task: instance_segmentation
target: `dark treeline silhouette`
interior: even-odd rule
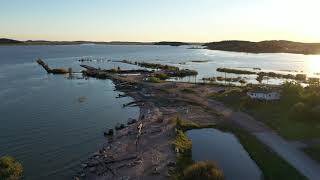
[[[320,54],[320,43],[304,43],[288,41],[281,40],[279,41],[274,40],[272,41],[250,42],[251,41],[225,41],[208,43],[203,46],[206,46],[208,49],[215,50],[232,51],[237,52],[258,53],[284,53],[305,54]]]

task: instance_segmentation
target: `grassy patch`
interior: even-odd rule
[[[178,180],[183,178],[183,173],[184,169],[185,169],[193,163],[192,156],[192,143],[190,139],[185,135],[184,131],[180,130],[178,130],[174,142],[175,151],[177,152],[176,162],[176,166],[174,172],[171,173],[172,179],[176,179]]]
[[[22,178],[23,170],[23,169],[22,165],[18,162],[12,157],[9,156],[5,156],[0,158],[0,179],[3,180],[18,180]]]
[[[155,77],[159,78],[161,80],[165,80],[170,78],[167,74],[163,73],[158,73],[160,74],[156,74]]]
[[[304,149],[305,152],[313,159],[319,162],[320,162],[320,144],[316,145],[315,145],[309,148]]]
[[[184,170],[184,176],[183,180],[198,180],[196,179],[203,180],[224,180],[224,175],[223,173],[218,167],[215,163],[207,161],[208,162],[198,162],[191,165]]]
[[[134,63],[138,65],[139,65],[139,66],[152,69],[156,69],[169,70],[176,71],[174,70],[179,70],[179,68],[174,66],[159,64],[153,63],[139,62]]]
[[[289,139],[299,140],[303,139],[320,138],[320,121],[318,119],[320,111],[320,94],[310,89],[305,89],[293,84],[288,84],[283,86],[282,91],[283,89],[281,100],[278,102],[267,102],[252,100],[246,95],[245,90],[247,89],[233,88],[221,94],[213,94],[209,97],[222,102],[236,110],[241,110],[253,116],[258,120],[263,122],[276,131],[282,136]]]
[[[294,168],[266,146],[258,141],[255,137],[242,130],[238,128],[232,127],[225,127],[218,127],[224,131],[228,131],[236,135],[241,143],[249,154],[250,156],[256,163],[260,168],[263,174],[265,180],[280,180],[284,179],[297,180],[305,180],[307,179],[303,176]]]
[[[184,69],[179,69],[179,68],[174,66],[166,65],[151,63],[142,62],[140,63],[136,62],[135,64],[140,66],[143,67],[153,69],[160,69],[166,71],[167,71],[167,75],[171,77],[180,77],[193,76],[198,75],[198,72],[194,70]]]
[[[163,81],[156,77],[150,77],[149,79],[148,77],[148,82],[155,83],[159,83],[163,82]]]
[[[244,70],[235,69],[225,68],[218,68],[217,71],[220,72],[230,73],[237,74],[256,74],[256,72]]]
[[[186,89],[182,89],[181,92],[191,94],[195,94],[196,92],[194,90],[185,88]]]
[[[245,96],[245,93],[242,93],[242,89],[234,87],[227,90],[223,93],[214,93],[209,95],[209,99],[210,98],[220,101],[224,102],[225,104],[230,106],[236,109],[238,109],[241,101],[241,97]]]
[[[188,138],[184,133],[182,130],[178,130],[175,140],[174,144],[176,149],[177,149],[178,152],[183,154],[184,153],[190,151],[192,147],[192,143],[191,142]]]
[[[183,132],[194,129],[200,129],[209,128],[213,128],[216,126],[213,124],[201,124],[201,125],[197,123],[195,123],[191,121],[184,120],[179,117],[173,119],[172,118],[171,123],[174,123],[176,125],[177,129],[182,130]]]

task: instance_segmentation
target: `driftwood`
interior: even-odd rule
[[[138,146],[140,138],[142,134],[142,131],[143,123],[139,124],[140,125],[136,128],[138,129],[138,134],[137,134],[135,142],[136,146],[136,151],[138,148]]]
[[[127,95],[124,95],[120,94],[116,97],[117,99],[127,97]]]
[[[43,67],[47,72],[47,73],[52,74],[63,74],[72,73],[72,69],[70,67],[69,70],[63,69],[64,68],[55,69],[51,69],[45,62],[40,59],[39,60],[38,58],[37,63]]]
[[[143,101],[135,101],[125,104],[123,104],[123,107],[133,106],[137,106],[139,104],[145,102]]]
[[[88,70],[93,71],[98,70],[100,70],[91,66],[85,65],[79,65],[82,67]]]

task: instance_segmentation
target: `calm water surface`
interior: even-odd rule
[[[185,68],[194,69],[199,71],[198,81],[202,77],[221,76],[225,75],[214,71],[219,67],[245,68],[250,69],[257,67],[267,70],[283,72],[296,71],[308,73],[311,77],[320,71],[320,56],[312,56],[285,54],[252,54],[215,51],[200,49],[189,49],[185,46],[180,47],[158,46],[122,46],[100,45],[73,45],[69,46],[0,46],[0,149],[0,155],[12,155],[22,162],[25,168],[26,179],[42,179],[49,176],[53,179],[62,179],[71,177],[79,166],[80,161],[84,160],[102,144],[104,139],[102,135],[103,131],[114,126],[118,122],[126,122],[129,117],[137,117],[139,112],[138,108],[122,108],[122,104],[130,102],[131,98],[115,99],[119,92],[114,92],[114,86],[111,81],[77,79],[69,80],[66,76],[54,75],[48,75],[35,62],[35,58],[42,57],[51,67],[72,67],[74,71],[81,71],[79,59],[84,58],[90,58],[96,60],[85,64],[103,68],[111,68],[119,66],[124,69],[138,68],[134,66],[112,62],[125,59],[136,61],[143,61],[170,64]],[[207,63],[194,63],[193,60],[205,60]]]
[[[186,132],[187,136],[189,137],[192,142],[192,157],[194,161],[203,161],[210,160],[215,161],[218,165],[223,171],[227,180],[257,180],[261,179],[262,175],[258,167],[248,154],[234,135],[227,133],[222,132],[214,129],[201,129],[199,130],[191,130]]]

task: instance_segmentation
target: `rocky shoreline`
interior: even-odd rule
[[[175,152],[173,151],[172,144],[168,143],[175,138],[174,125],[170,123],[172,116],[176,112],[171,112],[167,109],[157,107],[153,102],[149,101],[139,92],[142,88],[142,87],[128,85],[122,86],[123,82],[114,77],[113,80],[118,91],[121,91],[132,98],[136,101],[145,101],[139,104],[140,110],[140,114],[138,120],[134,123],[120,130],[116,131],[113,136],[107,136],[106,142],[100,150],[95,153],[84,163],[82,165],[83,170],[76,176],[76,179],[145,179],[153,178],[160,179],[168,179],[170,173],[173,169],[175,164]]]
[[[175,125],[171,121],[177,117],[182,117],[203,124],[215,123],[221,120],[217,114],[210,112],[205,112],[201,107],[201,102],[189,100],[183,96],[183,89],[197,86],[190,84],[169,82],[157,84],[142,81],[149,75],[133,76],[122,76],[118,74],[109,74],[109,78],[114,82],[117,91],[123,92],[125,96],[129,96],[133,98],[140,108],[140,115],[137,121],[133,124],[129,125],[125,128],[115,132],[114,136],[108,136],[105,145],[82,165],[83,169],[77,176],[76,179],[148,179],[168,179],[175,170],[177,153],[174,147],[173,142],[176,136],[176,130]],[[176,92],[170,92],[171,90]]]
[[[168,179],[172,176],[176,169],[176,160],[179,150],[175,148],[174,143],[177,133],[176,124],[171,122],[178,117],[180,117],[191,122],[195,122],[202,125],[215,124],[221,122],[221,116],[216,112],[206,108],[207,104],[199,95],[205,97],[210,93],[220,91],[222,88],[202,86],[186,83],[169,82],[153,83],[146,80],[148,78],[160,72],[143,72],[138,75],[129,75],[127,70],[125,74],[120,71],[116,72],[98,69],[87,66],[81,66],[87,69],[82,72],[84,76],[101,79],[111,79],[115,85],[116,91],[122,92],[118,98],[125,96],[131,96],[135,101],[126,105],[137,105],[140,109],[140,114],[138,120],[128,122],[128,125],[121,125],[122,127],[115,130],[105,132],[106,140],[101,149],[96,152],[85,162],[81,164],[81,171],[75,175],[75,179],[101,180],[110,179]],[[185,89],[194,89],[190,91],[185,91]],[[194,91],[195,93],[185,93]]]

